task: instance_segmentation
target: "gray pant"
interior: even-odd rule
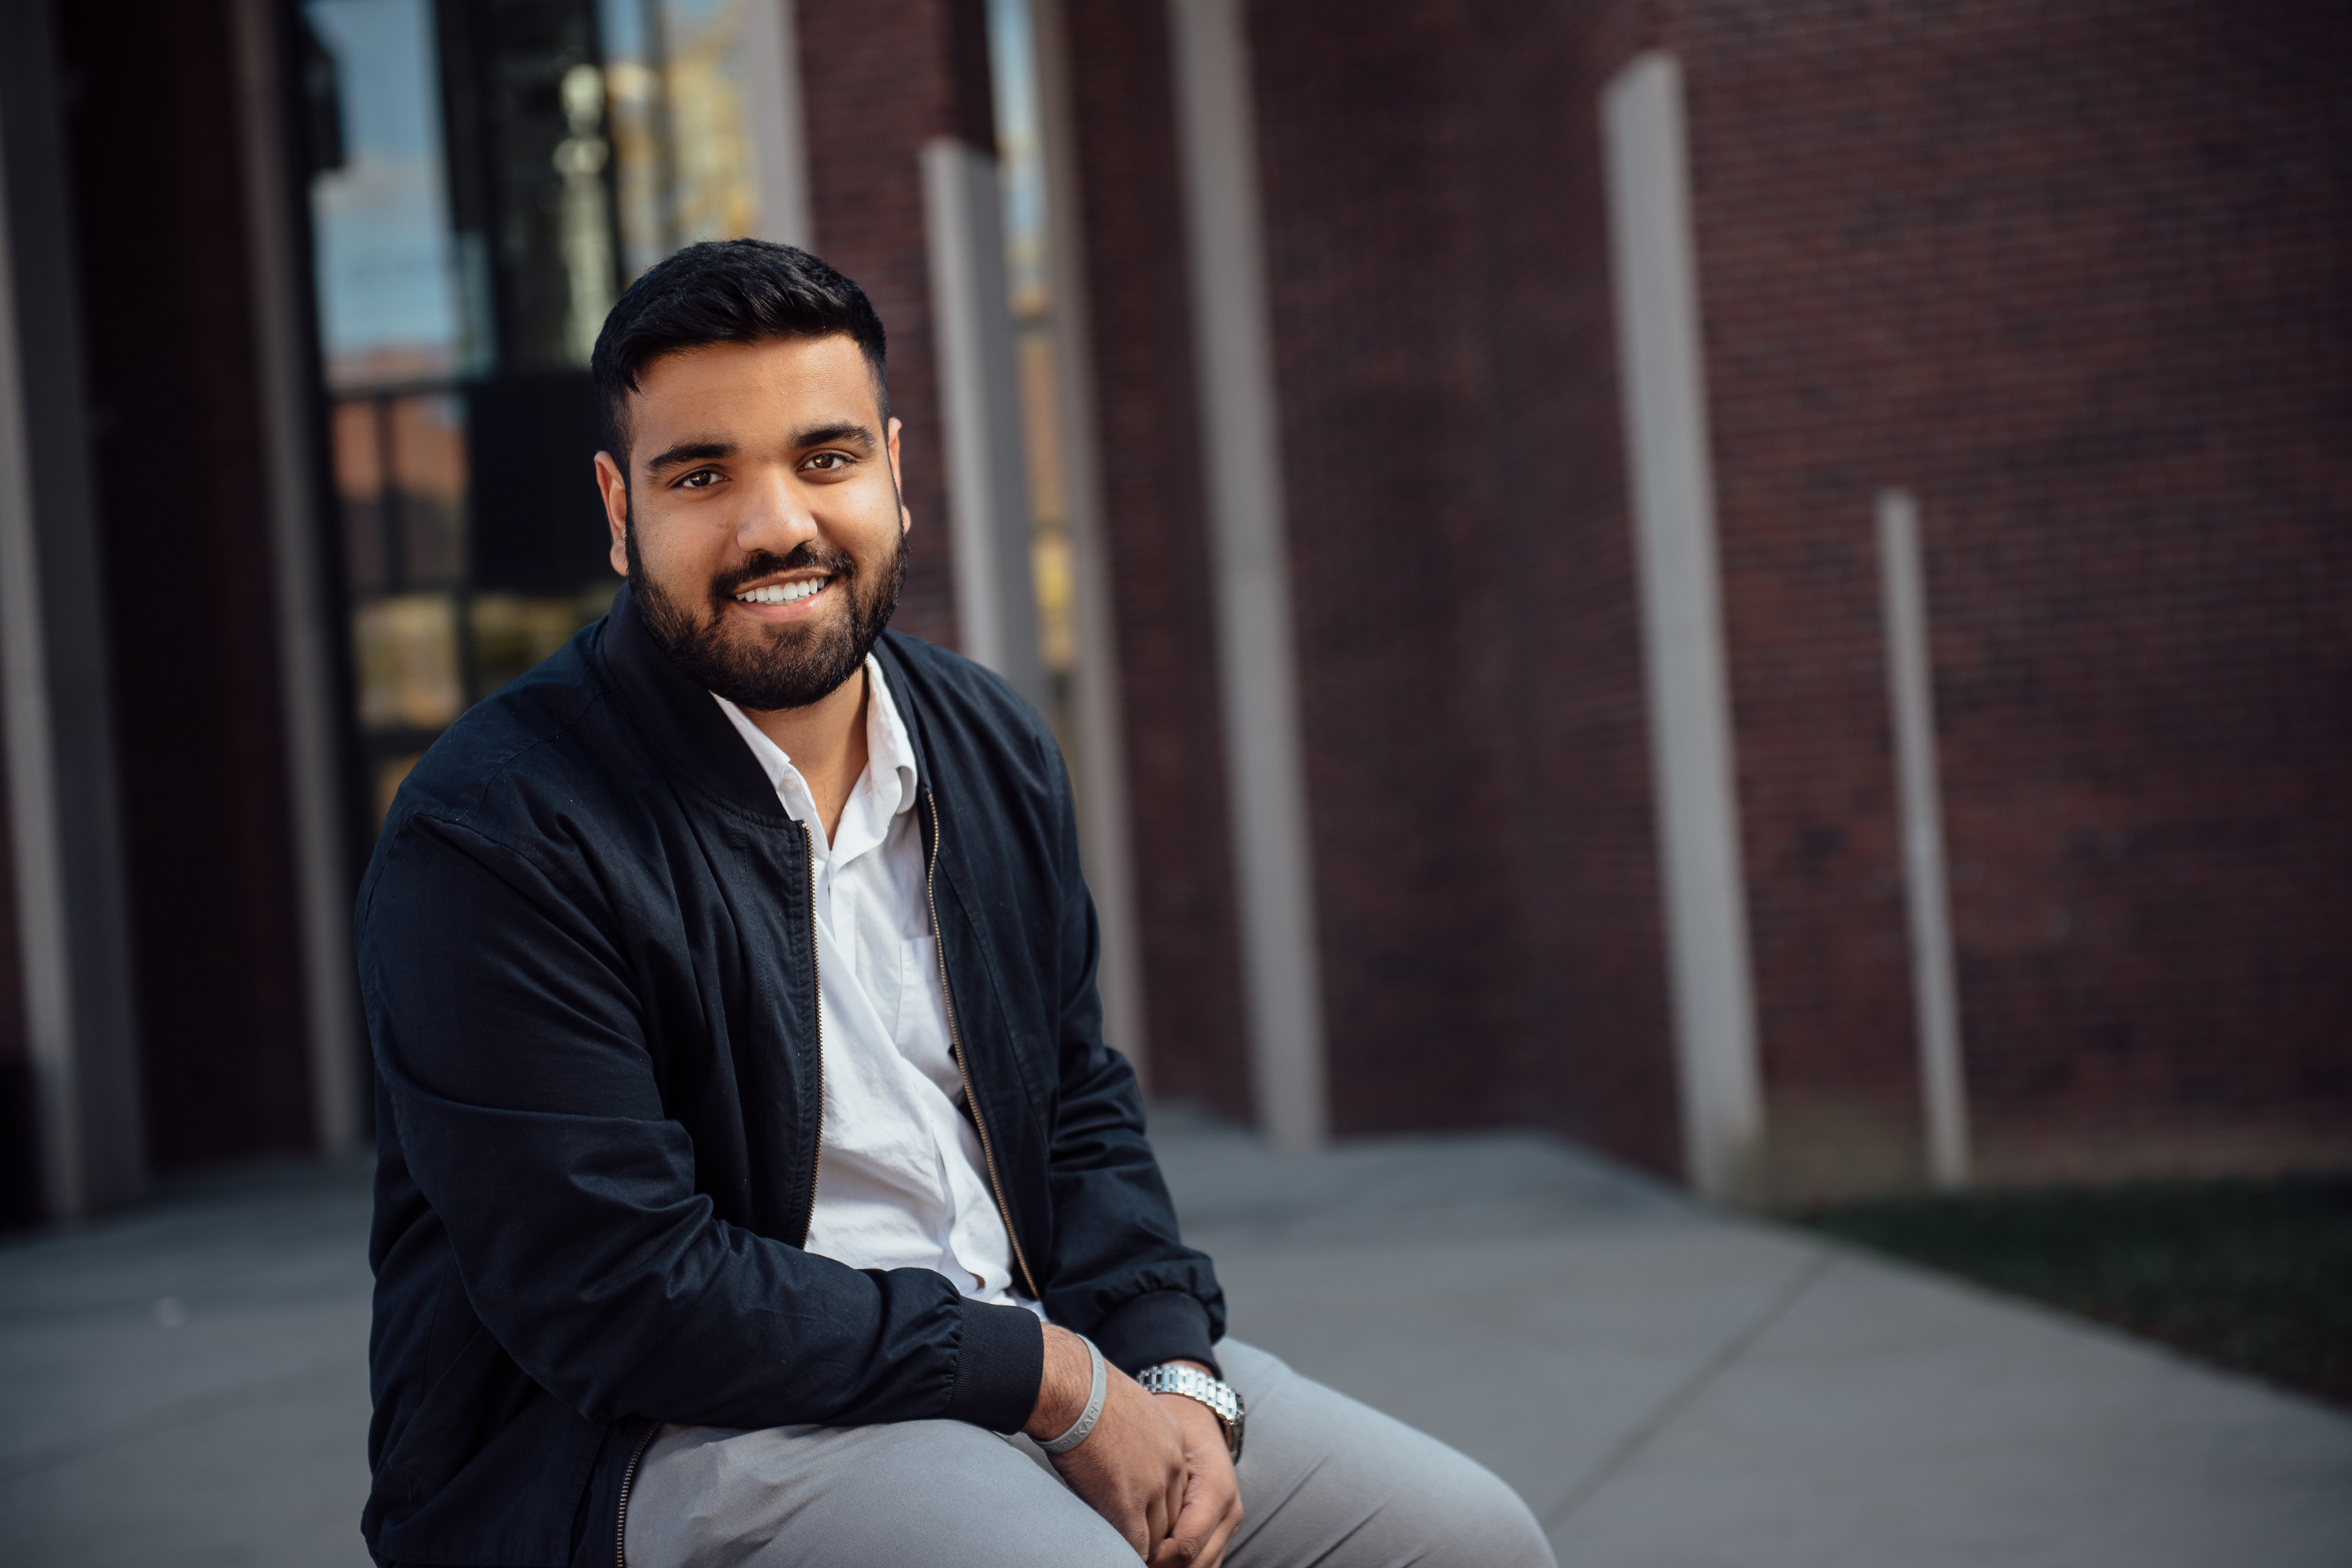
[[[784,1568],[788,1564],[885,1568],[936,1563],[964,1568],[1134,1568],[1134,1551],[1058,1479],[1034,1444],[937,1419],[865,1427],[791,1426],[753,1431],[671,1426],[660,1432],[641,1463],[627,1511],[626,1568]],[[1248,1409],[1247,1440],[1237,1474],[1245,1514],[1225,1558],[1234,1568],[1371,1568],[1423,1563],[1430,1568],[1553,1568],[1554,1559],[1528,1508],[1492,1473],[1441,1443],[1297,1374],[1274,1356],[1228,1339],[1219,1346],[1220,1363]]]

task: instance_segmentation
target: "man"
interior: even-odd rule
[[[456,1564],[1017,1564],[1549,1563],[1549,1551],[1518,1500],[1470,1461],[1222,1336],[1224,1305],[1208,1258],[1184,1247],[1149,1147],[1132,1072],[1100,1037],[1096,934],[1060,754],[1038,716],[987,671],[887,627],[904,569],[899,424],[887,414],[883,329],[857,287],[800,250],[740,240],[692,247],[654,268],[614,307],[593,353],[607,435],[595,464],[625,584],[608,617],[453,727],[403,784],[360,895],[358,952],[380,1083],[369,1543],[379,1563]]]

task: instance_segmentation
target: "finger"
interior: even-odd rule
[[[1151,1568],[1193,1568],[1197,1563],[1203,1542],[1198,1532],[1188,1531],[1181,1521],[1177,1527],[1156,1550],[1150,1561]]]
[[[1178,1532],[1197,1534],[1201,1538],[1199,1549],[1188,1568],[1216,1568],[1244,1514],[1237,1477],[1229,1460],[1220,1452],[1202,1472],[1195,1499],[1202,1516],[1202,1523],[1188,1531],[1181,1522]]]
[[[1241,1522],[1242,1511],[1236,1497],[1232,1506],[1228,1507],[1190,1568],[1221,1568],[1223,1553]]]
[[[1238,1522],[1237,1495],[1229,1483],[1220,1487],[1215,1479],[1194,1475],[1161,1552],[1154,1555],[1155,1565],[1162,1561],[1189,1567],[1212,1562]]]
[[[1154,1494],[1147,1504],[1147,1519],[1149,1525],[1149,1535],[1144,1553],[1148,1560],[1167,1537],[1175,1516],[1165,1495]]]
[[[1156,1548],[1150,1560],[1151,1568],[1200,1568],[1215,1561],[1234,1526],[1209,1510],[1192,1506],[1175,1521],[1168,1537]]]

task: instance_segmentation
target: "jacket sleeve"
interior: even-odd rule
[[[684,1128],[665,1115],[629,951],[591,883],[453,822],[415,816],[399,825],[363,891],[358,933],[362,987],[378,1068],[409,1173],[446,1230],[467,1299],[488,1331],[532,1380],[592,1421],[626,1415],[735,1427],[948,1417],[1012,1431],[1032,1410],[1042,1368],[1041,1331],[1030,1312],[964,1300],[943,1277],[924,1269],[860,1270],[723,1222],[695,1187],[695,1153]]]
[[[1057,785],[1060,886],[1057,908],[1059,959],[1058,1101],[1049,1160],[1055,1251],[1045,1303],[1055,1321],[1090,1335],[1111,1362],[1130,1372],[1161,1362],[1186,1358],[1217,1368],[1212,1343],[1224,1333],[1225,1304],[1210,1258],[1182,1244],[1174,1208],[1149,1142],[1139,1084],[1128,1058],[1105,1042],[1097,976],[1100,948],[1097,918],[1081,871],[1074,800],[1056,750],[1049,748],[1051,774]]]

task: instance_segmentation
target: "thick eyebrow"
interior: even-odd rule
[[[691,439],[676,444],[646,461],[645,471],[652,477],[694,463],[730,459],[739,455],[739,447],[732,442],[705,439]],[[841,420],[805,428],[794,434],[792,444],[797,450],[829,445],[847,446],[868,457],[877,450],[877,443],[871,430],[856,421]]]
[[[692,463],[730,458],[737,455],[738,447],[730,442],[704,440],[689,440],[673,446],[646,461],[645,468],[649,476],[657,476],[667,470]]]
[[[798,449],[830,445],[845,445],[869,456],[877,449],[877,441],[872,431],[861,424],[852,421],[837,421],[833,423],[803,429],[793,437],[793,446]]]

